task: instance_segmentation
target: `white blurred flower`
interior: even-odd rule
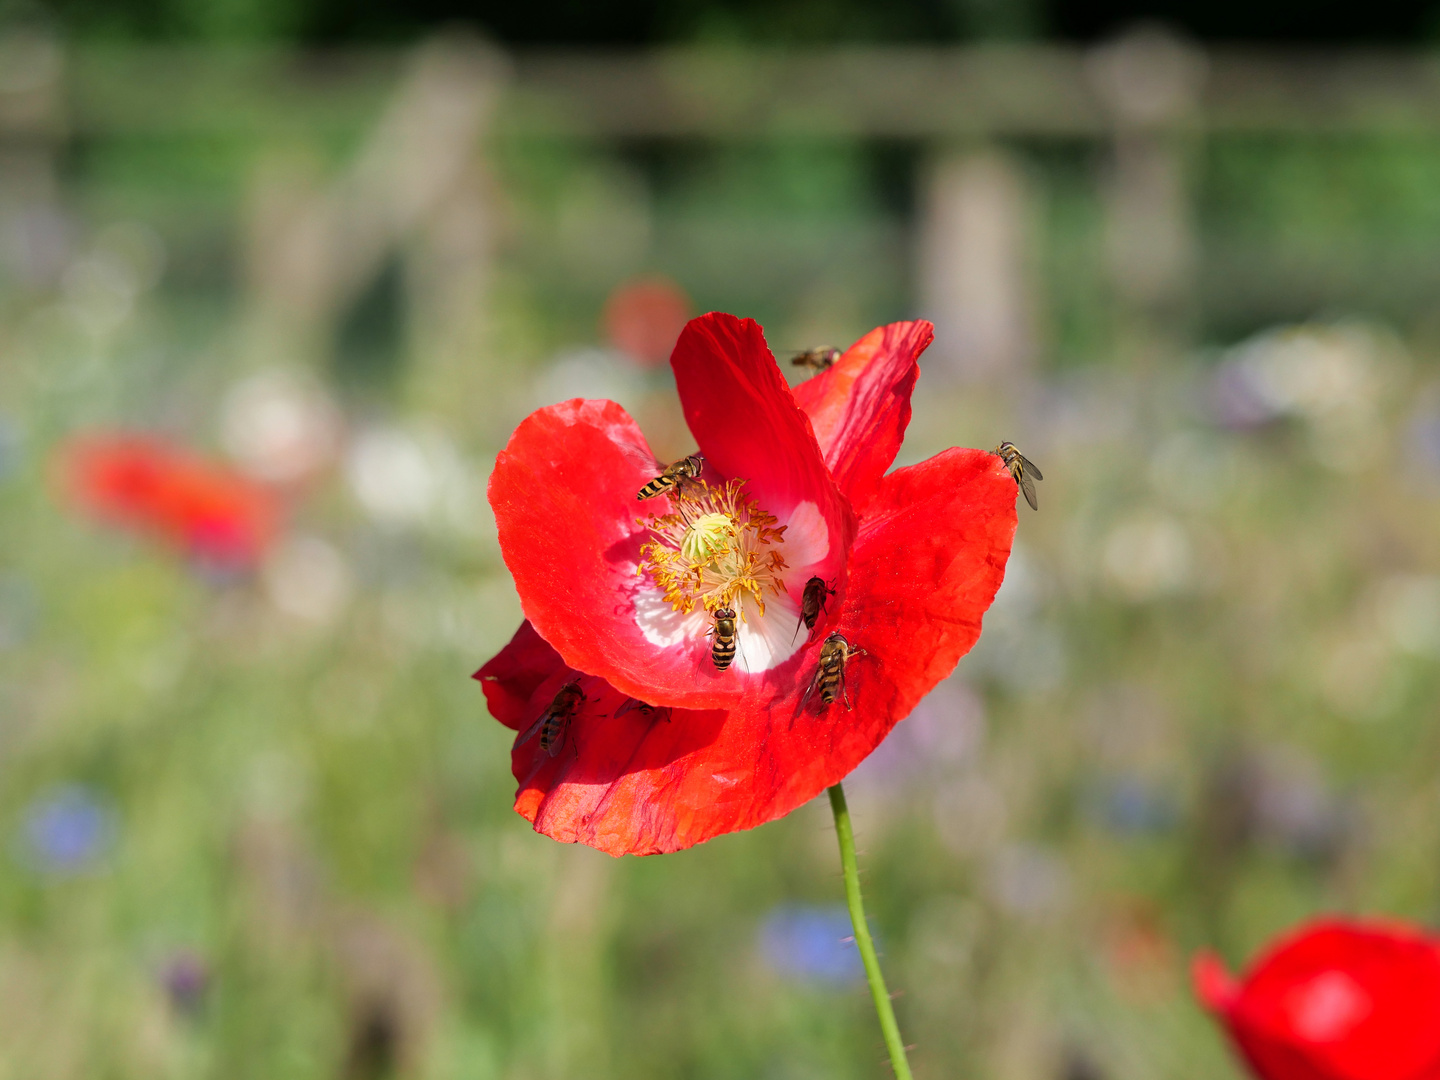
[[[1316,416],[1373,402],[1381,386],[1378,355],[1380,347],[1376,335],[1359,325],[1289,327],[1266,332],[1237,347],[1236,354],[1259,398],[1279,413]]]
[[[534,404],[540,407],[575,398],[612,400],[633,412],[646,392],[646,381],[633,362],[616,350],[587,347],[561,352],[549,367],[539,374],[535,385]]]
[[[262,582],[268,597],[278,610],[305,621],[322,624],[331,622],[340,615],[350,598],[353,588],[353,577],[346,558],[332,545],[316,537],[297,537],[277,546],[266,559],[262,567]]]
[[[445,525],[470,532],[478,511],[477,480],[451,440],[438,430],[387,427],[368,430],[355,439],[346,458],[346,474],[356,498],[375,521],[393,526]]]
[[[113,333],[131,316],[139,296],[157,283],[165,261],[164,245],[152,229],[136,223],[118,223],[99,232],[90,250],[72,262],[62,275],[61,286],[65,309],[80,326],[98,336]]]
[[[279,483],[293,482],[311,474],[329,462],[336,452],[341,428],[340,409],[315,381],[298,372],[275,369],[255,374],[234,385],[226,394],[221,415],[222,441],[228,453],[249,472],[262,479]]]
[[[1150,513],[1142,513],[1121,522],[1112,529],[1104,543],[1102,561],[1106,577],[1115,589],[1131,601],[1144,601],[1181,592],[1191,585],[1194,574],[1194,550],[1189,534],[1180,522],[1168,516]]]
[[[64,271],[61,282],[65,309],[80,327],[98,336],[112,333],[128,319],[133,309],[138,289],[124,266],[113,261],[89,255],[76,260]]]
[[[1440,656],[1440,575],[1397,575],[1381,583],[1375,595],[1375,612],[1380,628],[1396,647],[1407,653],[1423,656]]]

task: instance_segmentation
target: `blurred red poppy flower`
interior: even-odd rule
[[[270,489],[226,467],[200,458],[189,450],[151,435],[123,433],[79,437],[62,448],[60,459],[63,484],[70,501],[97,519],[159,538],[205,563],[235,570],[255,565],[276,533],[281,512],[277,497]]]
[[[1237,982],[1214,954],[1201,953],[1193,964],[1197,996],[1222,1022],[1240,1052],[1261,1080],[1435,1080],[1440,1077],[1440,940],[1405,925],[1327,920],[1307,924],[1269,948]]]
[[[918,357],[934,336],[929,322],[897,323],[871,331],[828,370],[791,391],[755,322],[713,312],[688,323],[671,356],[681,403],[705,464],[699,477],[637,505],[636,493],[662,469],[631,418],[613,402],[575,400],[541,409],[522,422],[498,460],[488,488],[504,555],[528,619],[505,648],[478,671],[493,716],[521,733],[511,756],[519,787],[515,808],[545,834],[617,854],[669,852],[782,816],[847,775],[972,646],[1003,575],[1016,525],[1016,485],[997,456],[958,448],[887,475],[908,423]],[[845,692],[828,705],[812,692],[823,640],[836,632],[863,653],[845,667]],[[736,661],[723,671],[711,659],[714,612],[726,606],[737,611]],[[523,738],[572,680],[585,696],[577,708],[556,715],[549,738]],[[800,625],[805,584],[815,577],[835,589],[811,631]]]
[[[644,367],[658,367],[665,362],[693,311],[689,298],[679,286],[662,276],[632,280],[617,288],[607,300],[603,314],[603,322],[607,336],[613,345]]]

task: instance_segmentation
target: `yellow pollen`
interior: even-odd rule
[[[647,520],[652,538],[642,545],[639,574],[650,577],[676,612],[688,613],[700,605],[708,612],[733,606],[744,619],[743,608],[737,602],[742,594],[751,596],[762,616],[766,594],[779,595],[786,589],[781,574],[787,567],[783,555],[785,526],[742,493],[744,480],[732,480],[716,488],[701,480],[693,480],[670,491],[671,513]]]

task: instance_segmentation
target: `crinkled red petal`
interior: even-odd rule
[[[539,635],[556,648],[569,666],[601,677],[632,695],[669,704],[710,707],[735,701],[745,690],[743,680],[723,678],[703,662],[705,646],[662,649],[647,640],[635,619],[634,596],[642,581],[637,574],[640,546],[649,533],[637,520],[636,492],[656,475],[657,464],[640,430],[626,412],[614,402],[575,400],[538,410],[520,424],[498,459],[489,484],[489,498],[496,517],[501,552],[514,579],[525,615]]]
[[[688,425],[709,466],[726,479],[743,479],[761,507],[785,521],[792,509],[808,501],[816,504],[829,530],[829,564],[817,573],[828,580],[840,573],[855,530],[855,517],[825,465],[808,418],[799,408],[766,343],[760,326],[754,320],[713,312],[690,321],[671,354],[679,394]]]
[[[527,726],[534,718],[528,716],[530,701],[542,683],[559,673],[568,669],[561,657],[534,629],[528,620],[523,622],[508,644],[474,673],[473,678],[481,682],[491,714],[504,725],[517,730]]]
[[[911,417],[911,398],[919,373],[918,358],[933,340],[933,324],[919,320],[882,325],[861,338],[830,368],[794,387],[795,401],[809,417],[828,468],[858,514],[863,514],[880,480],[895,459]]]
[[[982,617],[1002,579],[1015,528],[1015,484],[999,459],[979,451],[953,450],[884,478],[873,501],[873,515],[863,522],[850,559],[850,593],[835,625],[867,655],[852,659],[846,676],[853,712],[838,699],[828,707],[806,691],[818,663],[820,635],[805,649],[793,679],[776,678],[728,710],[670,710],[647,715],[626,704],[626,694],[591,676],[580,680],[587,697],[558,753],[548,756],[533,738],[515,747],[512,764],[520,786],[515,809],[556,840],[584,843],[616,855],[669,852],[782,816],[850,773],[977,640]],[[532,723],[543,713],[567,675],[557,671],[537,686],[522,717]],[[499,683],[520,678],[524,648],[485,665]]]

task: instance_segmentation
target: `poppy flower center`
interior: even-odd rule
[[[671,493],[671,513],[649,519],[651,539],[642,545],[639,572],[654,582],[673,611],[683,615],[701,607],[708,613],[727,607],[744,611],[743,599],[753,603],[758,614],[764,616],[766,598],[784,595],[786,562],[783,555],[785,527],[743,492],[744,480],[731,480],[716,488],[701,480],[687,481]]]

